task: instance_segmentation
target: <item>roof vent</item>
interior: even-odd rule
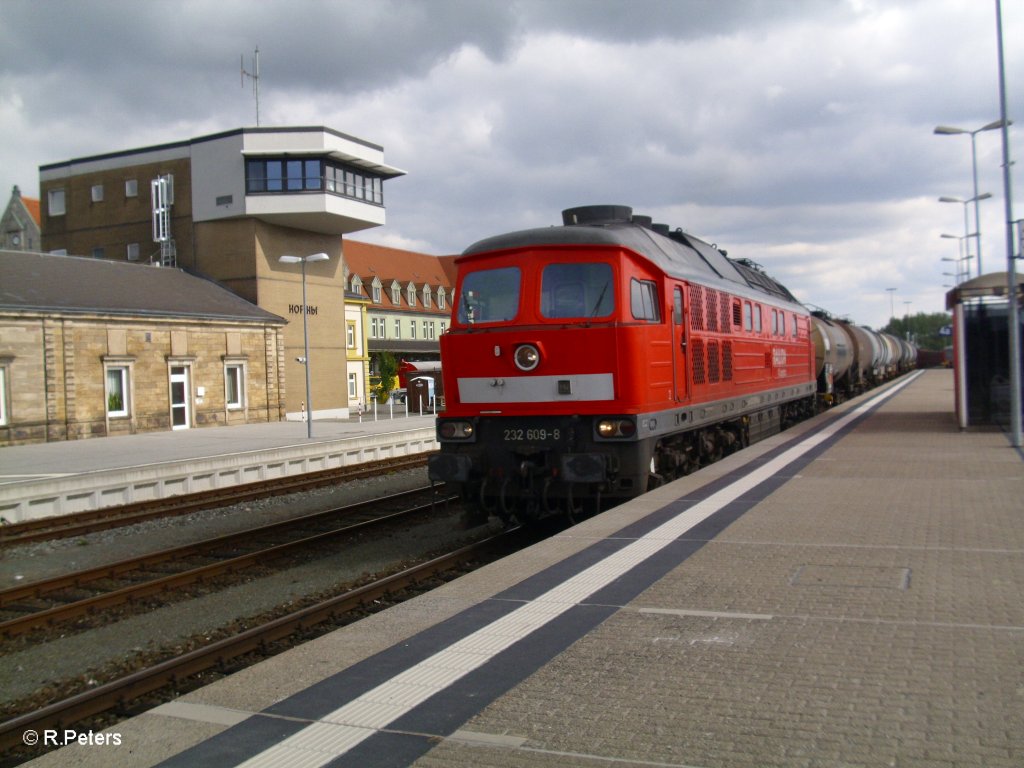
[[[563,222],[566,226],[587,224],[594,225],[600,224],[629,223],[632,217],[632,208],[628,206],[616,205],[593,205],[566,209],[562,212]]]
[[[654,231],[661,235],[668,236],[670,231],[670,225],[663,223],[653,223],[651,227]]]
[[[652,217],[643,215],[633,215],[631,218],[632,223],[646,228],[651,228],[653,220]]]

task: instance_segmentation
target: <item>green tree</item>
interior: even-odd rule
[[[947,312],[938,313],[920,313],[902,318],[892,318],[888,324],[880,330],[906,340],[908,331],[911,339],[920,349],[941,350],[951,343],[951,337],[939,335],[940,329],[952,324],[952,318]]]
[[[380,384],[373,390],[377,398],[377,402],[384,403],[388,400],[391,392],[395,387],[398,370],[398,362],[393,354],[384,350],[378,355],[377,362],[378,371],[381,378]]]

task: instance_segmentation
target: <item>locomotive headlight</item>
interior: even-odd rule
[[[475,432],[472,423],[464,421],[445,421],[440,424],[438,428],[439,435],[442,439],[455,440],[466,440],[471,438]]]
[[[540,361],[540,354],[538,348],[530,344],[523,344],[516,348],[514,355],[514,362],[519,369],[525,372],[531,371],[537,367]]]
[[[636,432],[636,426],[632,419],[604,419],[598,422],[596,428],[598,436],[604,438],[628,438],[634,436]]]

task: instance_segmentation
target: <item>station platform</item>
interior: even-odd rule
[[[0,518],[9,523],[200,491],[434,450],[437,446],[433,415],[391,413],[382,408],[376,419],[372,412],[346,420],[314,420],[312,439],[308,438],[304,420],[214,427],[24,445],[0,448]]]
[[[952,373],[938,370],[915,373],[404,604],[396,606],[112,727],[87,743],[54,751],[30,763],[34,767],[346,766],[486,767],[705,766],[883,766],[1008,768],[1024,764],[1024,461],[1000,431],[959,431],[954,418]]]

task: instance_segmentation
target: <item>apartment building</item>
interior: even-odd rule
[[[398,359],[411,360],[439,360],[439,338],[450,324],[452,291],[455,283],[454,256],[436,256],[348,239],[343,244],[349,292],[366,300],[366,333],[371,372],[377,373],[376,359],[380,352],[388,351]]]

